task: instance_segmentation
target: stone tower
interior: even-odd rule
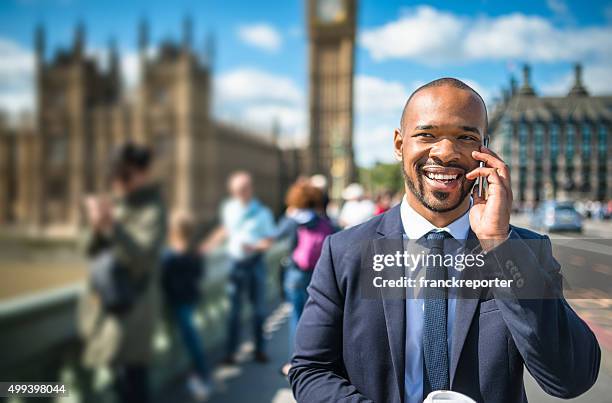
[[[356,177],[353,153],[352,135],[353,131],[353,92],[354,48],[356,25],[357,0],[307,0],[309,40],[309,98],[310,130],[308,156],[308,164],[310,173],[323,173],[331,179],[331,194],[333,198],[339,198],[342,189]]]
[[[75,235],[83,222],[82,203],[84,196],[91,193],[101,194],[109,192],[108,173],[109,156],[115,147],[129,140],[149,145],[154,151],[154,176],[161,181],[168,209],[188,211],[202,224],[211,225],[216,219],[220,202],[226,197],[225,180],[235,170],[246,170],[252,174],[260,199],[277,212],[281,209],[285,186],[297,176],[298,164],[285,164],[285,160],[291,158],[292,150],[282,151],[277,145],[277,137],[254,132],[229,122],[215,121],[211,115],[211,80],[214,44],[210,35],[194,47],[191,19],[184,19],[181,40],[164,42],[151,51],[148,25],[145,21],[139,26],[140,75],[137,85],[124,91],[121,81],[119,53],[114,40],[109,41],[106,68],[85,51],[85,29],[81,24],[76,27],[73,42],[69,48],[58,50],[51,59],[46,56],[44,31],[41,26],[35,31],[36,115],[33,124],[17,128],[13,136],[0,119],[0,223],[9,222],[17,224],[35,235]]]
[[[120,85],[116,55],[111,57],[108,69],[102,70],[94,59],[87,57],[85,53],[85,27],[79,23],[75,28],[72,46],[67,49],[59,49],[51,60],[46,59],[45,34],[43,27],[36,28],[35,35],[36,112],[34,127],[35,136],[20,136],[19,176],[18,214],[38,227],[56,225],[74,227],[79,224],[82,198],[88,192],[96,191],[100,185],[96,177],[96,155],[97,137],[94,133],[100,119],[106,119],[99,113],[117,103],[120,96]]]
[[[151,146],[155,155],[159,177],[164,178],[163,183],[164,191],[169,204],[173,208],[196,213],[208,207],[213,211],[217,211],[211,196],[218,193],[209,179],[214,175],[214,147],[212,143],[210,109],[211,82],[210,77],[210,51],[206,49],[201,52],[194,52],[192,48],[192,21],[188,18],[184,18],[182,30],[182,39],[177,42],[165,41],[159,46],[157,54],[153,57],[148,56],[148,26],[146,22],[141,23],[139,35],[141,72],[141,79],[137,102],[135,109],[134,132],[136,139]],[[206,48],[210,45],[206,39]]]

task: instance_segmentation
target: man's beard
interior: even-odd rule
[[[432,203],[432,201],[426,198],[425,193],[423,179],[423,174],[421,170],[421,166],[418,166],[416,174],[417,176],[418,184],[415,184],[410,177],[406,173],[403,159],[402,158],[401,167],[405,182],[408,188],[411,192],[428,210],[439,213],[451,211],[459,207],[466,197],[470,194],[474,181],[467,181],[463,175],[462,179],[461,194],[456,203],[444,206],[437,206]],[[437,201],[444,202],[450,195],[451,193],[439,191],[433,191],[432,194]],[[464,172],[468,172],[465,169]]]

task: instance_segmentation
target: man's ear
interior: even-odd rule
[[[394,132],[394,137],[393,141],[394,147],[394,155],[396,160],[398,161],[402,161],[403,139],[403,135],[401,131],[401,130],[396,128]]]

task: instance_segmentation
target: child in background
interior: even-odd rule
[[[161,275],[162,289],[167,303],[185,346],[191,359],[196,372],[190,377],[187,385],[194,398],[200,401],[207,401],[210,395],[212,383],[202,340],[194,321],[194,314],[201,297],[200,286],[203,270],[204,259],[193,247],[192,239],[194,226],[191,218],[187,213],[177,212],[171,216],[169,232],[169,247],[162,257],[162,271]]]

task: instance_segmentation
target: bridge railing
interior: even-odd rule
[[[17,382],[36,381],[62,382],[67,385],[71,396],[67,401],[64,397],[60,402],[113,402],[111,391],[112,380],[111,372],[105,367],[92,371],[84,369],[81,364],[81,343],[78,337],[76,323],[77,301],[84,289],[85,284],[72,284],[62,288],[38,293],[34,295],[15,298],[0,303],[0,381],[13,381]],[[207,350],[211,353],[222,349],[226,335],[226,319],[229,306],[226,289],[229,265],[227,260],[219,251],[207,257],[207,273],[203,286],[203,300],[195,317]],[[189,360],[164,309],[160,309],[160,318],[153,337],[154,358],[150,375],[152,392],[156,393],[188,368]],[[271,303],[279,300],[278,271],[280,259],[286,254],[287,245],[283,243],[274,246],[266,255],[268,270],[266,294]],[[245,309],[244,320],[250,314],[249,309]],[[22,402],[17,398],[11,398],[9,402]]]

